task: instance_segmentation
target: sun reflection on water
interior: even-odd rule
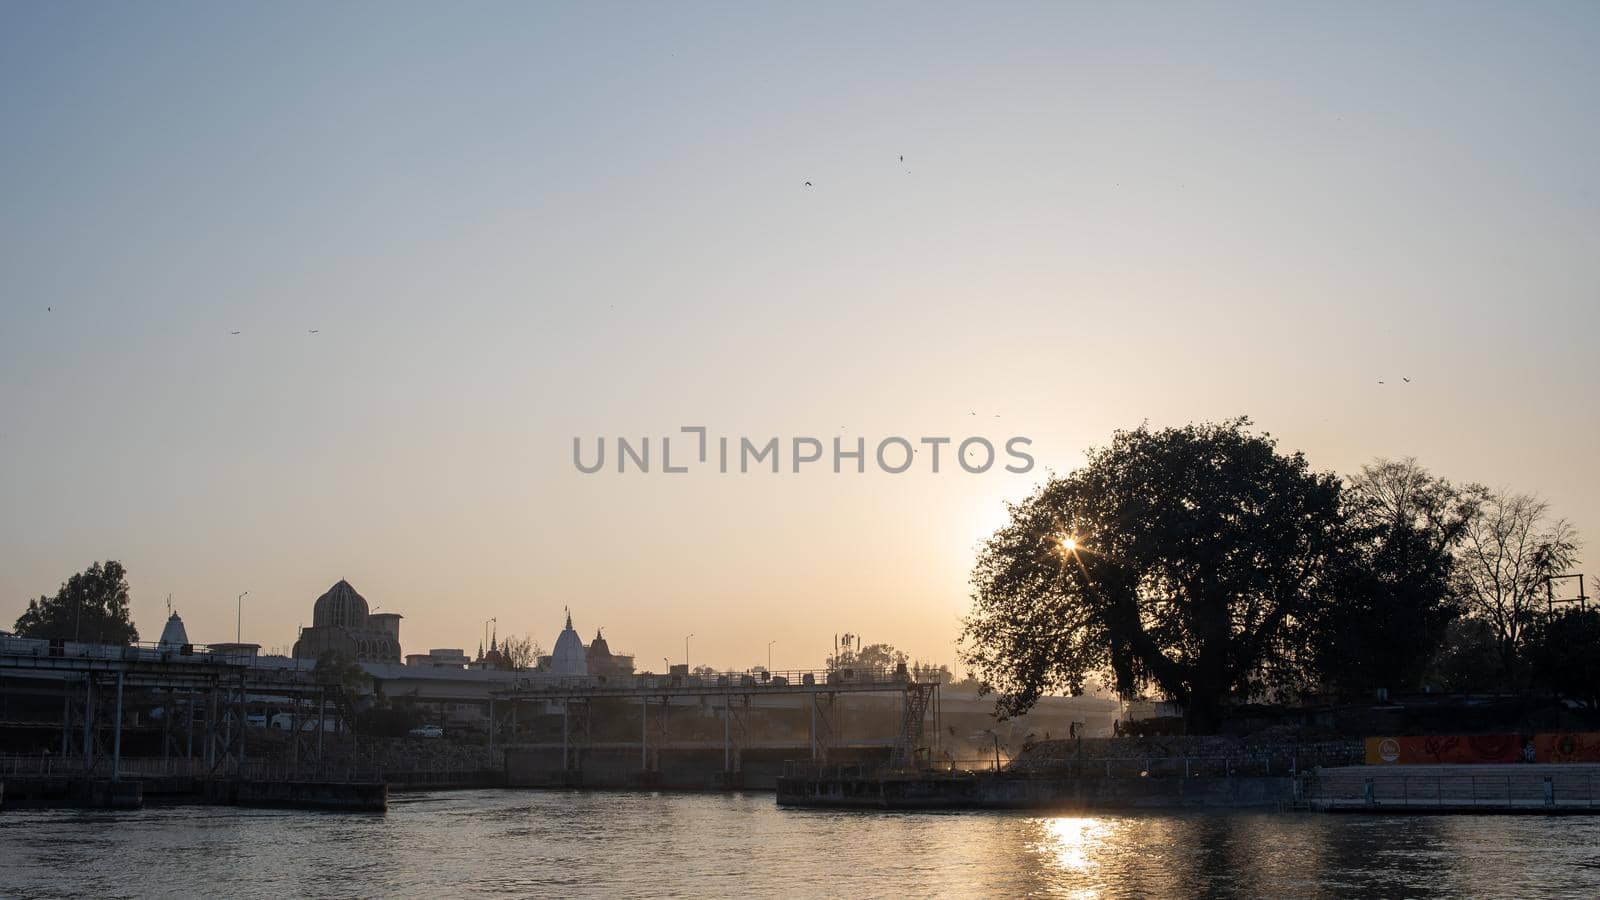
[[[1110,822],[1092,817],[1057,817],[1040,820],[1042,835],[1036,847],[1056,869],[1076,873],[1087,873],[1099,865],[1098,855],[1114,830]]]

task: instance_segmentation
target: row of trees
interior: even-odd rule
[[[1302,453],[1285,453],[1244,419],[1155,431],[1145,427],[1117,433],[1108,447],[1091,451],[1086,467],[1043,484],[1031,498],[1009,507],[1010,521],[984,544],[973,573],[974,607],[965,624],[963,661],[999,693],[1002,713],[1021,713],[1047,691],[1082,692],[1088,679],[1102,675],[1127,697],[1150,687],[1183,704],[1191,731],[1214,730],[1224,701],[1238,697],[1278,697],[1312,691],[1351,695],[1379,688],[1406,690],[1431,684],[1454,689],[1521,688],[1552,673],[1552,659],[1596,650],[1585,614],[1547,615],[1550,580],[1574,563],[1576,532],[1534,497],[1438,479],[1412,460],[1374,462],[1350,479],[1312,471]]]

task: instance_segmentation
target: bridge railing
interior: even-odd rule
[[[1479,774],[1450,772],[1445,773],[1396,774],[1379,772],[1370,773],[1341,773],[1311,779],[1307,787],[1307,799],[1331,806],[1381,806],[1427,808],[1600,808],[1600,787],[1593,772],[1548,772]]]
[[[185,660],[242,663],[253,657],[249,654],[226,647],[214,647],[203,644],[165,644],[158,642],[138,642],[130,644],[112,644],[87,641],[20,637],[8,635],[0,637],[0,654],[16,657],[44,659],[100,660],[111,661],[180,661]]]

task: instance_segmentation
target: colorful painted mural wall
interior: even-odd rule
[[[1370,737],[1365,740],[1365,762],[1371,765],[1422,765],[1447,764],[1600,762],[1600,733],[1589,732],[1557,733]]]

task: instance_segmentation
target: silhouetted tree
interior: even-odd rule
[[[96,562],[83,572],[71,576],[60,588],[54,597],[43,596],[30,602],[14,626],[17,635],[34,638],[57,638],[117,644],[130,644],[138,641],[138,631],[130,619],[129,588],[124,567],[117,560],[107,560],[104,564]]]
[[[336,691],[347,701],[353,703],[363,694],[375,686],[374,680],[353,656],[333,650],[325,650],[318,658],[313,671],[317,682]]]
[[[1354,539],[1341,512],[1341,484],[1335,476],[1311,472],[1302,454],[1281,455],[1271,437],[1248,432],[1249,419],[1153,431],[1145,427],[1117,433],[1108,448],[1091,451],[1086,467],[1046,483],[1030,499],[1010,507],[1010,521],[983,546],[973,575],[975,609],[965,622],[963,660],[1000,693],[998,711],[1005,716],[1024,712],[1046,691],[1063,689],[1081,695],[1088,675],[1109,669],[1125,697],[1149,682],[1184,706],[1189,731],[1214,731],[1224,699],[1297,678],[1305,662],[1286,638],[1333,603]]]
[[[1426,678],[1429,684],[1451,692],[1485,693],[1499,690],[1504,680],[1495,632],[1487,621],[1473,617],[1462,617],[1448,623],[1444,638],[1429,667]]]
[[[1505,686],[1517,687],[1519,676],[1519,655],[1524,631],[1545,608],[1548,577],[1562,573],[1574,562],[1577,546],[1576,530],[1566,520],[1550,518],[1548,504],[1537,497],[1478,487],[1471,490],[1480,511],[1464,532],[1453,575],[1456,589],[1469,613],[1486,621],[1495,632]]]
[[[909,655],[884,642],[860,647],[854,646],[847,640],[838,653],[828,658],[827,667],[831,670],[850,668],[866,670],[893,670],[898,664],[909,663]],[[846,639],[854,636],[845,634]]]
[[[1345,494],[1345,511],[1356,540],[1336,602],[1327,607],[1301,638],[1315,661],[1316,674],[1325,687],[1352,694],[1380,688],[1409,691],[1419,688],[1451,622],[1461,613],[1451,586],[1453,551],[1476,514],[1475,500],[1409,460],[1378,460],[1350,479]]]
[[[1568,609],[1563,611],[1537,617],[1524,634],[1524,650],[1532,684],[1559,696],[1585,701],[1592,710],[1600,704],[1600,609]]]
[[[504,659],[510,668],[520,670],[534,667],[543,652],[537,641],[529,635],[519,636],[509,636],[500,643],[500,650]]]

